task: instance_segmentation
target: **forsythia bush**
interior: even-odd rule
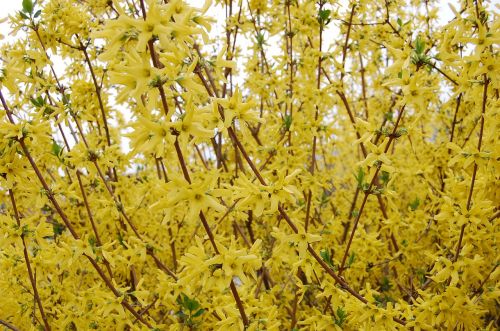
[[[439,1],[226,0],[189,5],[182,0],[21,0],[17,14],[8,17],[14,37],[2,44],[0,68],[0,325],[9,330],[396,330],[492,330],[499,327],[500,302],[498,249],[500,204],[499,175],[499,10],[484,0],[462,0],[451,21],[440,24]]]

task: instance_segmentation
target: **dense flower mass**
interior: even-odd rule
[[[229,0],[201,1],[169,0],[21,0],[18,12],[8,17],[12,33],[0,46],[0,326],[12,330],[400,330],[492,330],[500,328],[498,249],[500,205],[499,169],[499,8],[480,0],[462,0],[448,23],[440,19],[440,1]]]

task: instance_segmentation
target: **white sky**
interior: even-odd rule
[[[22,6],[22,0],[0,0],[0,19],[10,14],[11,15],[20,10]],[[453,14],[449,7],[448,8],[448,3],[452,3],[459,10],[458,0],[447,0],[440,2],[441,6],[439,16],[441,23],[445,23],[453,18]],[[7,36],[9,33],[9,26],[7,22],[3,22],[5,23],[0,23],[0,34]],[[200,4],[204,2],[203,0],[186,0],[186,2],[196,6],[200,6]],[[493,0],[492,3],[498,5],[500,2],[500,0]],[[348,1],[340,1],[341,4]],[[222,12],[222,17],[225,15]],[[216,15],[220,17],[221,15]]]
[[[0,0],[0,20],[8,15],[13,15],[22,8],[22,0]],[[447,4],[451,3],[458,9],[460,9],[459,0],[445,0],[440,2],[440,10],[438,15],[441,24],[445,24],[455,16]],[[223,33],[223,27],[225,12],[221,7],[218,8],[211,8],[207,14],[217,19],[218,19],[216,27],[212,29],[211,36]],[[8,22],[0,23],[0,35],[4,35],[4,39],[0,41],[0,48],[4,42],[13,40],[16,36],[10,36],[10,27]],[[335,26],[335,24],[330,24],[330,28],[329,31],[325,31],[325,40],[334,40],[338,30]],[[271,40],[266,45],[266,50],[271,56],[279,54],[280,51],[279,46],[274,48]],[[64,67],[64,63],[56,57],[52,56],[58,74],[62,74]],[[205,1],[203,0],[184,0],[194,6],[198,7],[202,6]],[[129,151],[128,142],[122,140],[121,144],[124,151]],[[339,0],[340,5],[347,9],[348,0]],[[244,59],[242,57],[237,63],[238,68],[243,66]],[[493,5],[499,6],[500,0],[492,0]],[[241,84],[243,76],[236,79],[236,82]]]

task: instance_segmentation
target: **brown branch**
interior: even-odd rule
[[[103,121],[105,133],[106,135],[106,139],[108,146],[111,146],[111,141],[110,134],[107,122],[106,113],[103,102],[101,92],[101,88],[97,81],[97,80],[91,61],[87,51],[87,47],[79,40],[80,45],[80,49],[83,53],[87,64],[89,68],[97,96],[100,110]],[[78,39],[78,34],[77,37]]]
[[[9,329],[13,331],[20,331],[20,329],[19,329],[10,323],[1,319],[0,320],[0,325],[2,325]]]
[[[88,202],[86,192],[85,192],[81,178],[81,174],[79,170],[77,170],[76,173],[79,185],[82,195],[84,202],[85,207],[96,239],[96,242],[98,246],[102,246],[102,242],[99,235],[92,213],[90,209],[90,206]],[[113,278],[113,275],[109,261],[105,258],[103,260],[106,267],[111,278]]]
[[[230,287],[238,309],[245,327],[249,325],[249,321],[240,298],[236,287],[233,280],[231,280]],[[185,179],[188,183],[192,183],[190,177],[184,157],[177,138],[177,136],[174,145],[177,155]],[[201,210],[198,214],[216,254],[220,254],[213,234],[203,212]],[[157,58],[153,40],[149,40],[148,45],[153,64],[157,69],[161,66]],[[162,103],[163,109],[168,119],[168,107],[164,90],[162,85],[158,86]],[[140,0],[141,8],[144,20],[146,19],[146,12],[144,0]]]
[[[49,326],[48,320],[44,311],[41,299],[37,289],[36,282],[31,266],[26,243],[24,232],[21,234],[21,238],[23,245],[23,253],[28,273],[29,278],[31,283],[35,299],[37,303],[43,322],[45,330],[50,331],[51,329],[50,324]],[[21,222],[19,213],[17,207],[12,189],[8,190],[14,212],[14,214],[18,227],[21,227]]]
[[[482,143],[484,128],[484,120],[486,111],[487,97],[487,91],[490,80],[488,78],[487,73],[483,74],[484,79],[484,83],[482,101],[482,109],[480,123],[480,129],[478,142],[477,149],[480,153]],[[472,202],[472,198],[478,167],[477,163],[474,163],[474,166],[471,181],[469,193],[467,201],[467,211],[471,210]],[[455,254],[453,258],[453,262],[457,261],[462,247],[462,243],[464,235],[466,223],[462,225],[458,242]]]
[[[350,34],[352,28],[352,24],[353,18],[355,11],[356,5],[355,2],[352,6],[349,19],[347,26],[347,29],[345,41],[342,50],[342,65],[341,80],[343,84],[343,79],[345,75],[345,64],[347,53],[348,46]]]
[[[35,173],[41,183],[46,195],[53,205],[61,217],[66,226],[72,235],[75,239],[79,239],[79,237],[66,215],[55,198],[53,193],[44,178],[40,170],[36,164],[24,141],[24,137],[16,138],[29,162]],[[1,91],[0,92],[0,99],[10,123],[15,124],[13,116],[7,104]]]
[[[309,244],[308,251],[313,257],[334,280],[337,283],[341,285],[343,289],[350,293],[362,302],[367,303],[366,299],[353,289],[326,264]],[[229,126],[228,131],[230,139],[237,145],[241,152],[243,157],[256,177],[262,185],[267,186],[266,182],[257,168],[249,156],[241,142],[238,138],[233,128]],[[295,233],[298,233],[298,228],[290,218],[281,205],[277,207],[280,214]],[[395,321],[400,324],[405,325],[406,322],[398,318],[394,318]],[[222,118],[224,118],[223,108],[219,106],[219,112]],[[185,164],[182,159],[181,166],[184,173]],[[176,147],[179,156],[180,148]],[[199,216],[203,215],[201,212]]]
[[[367,201],[368,197],[371,193],[372,188],[377,180],[377,177],[382,165],[383,164],[379,163],[376,169],[373,177],[370,183],[368,189],[364,193],[364,197],[358,213],[355,220],[347,246],[345,250],[339,270],[340,275],[344,269],[345,264],[349,250],[361,216]],[[389,150],[391,143],[395,138],[395,134],[400,122],[405,107],[403,106],[400,110],[395,124],[393,130],[385,147],[384,154]]]
[[[39,168],[35,162],[24,141],[24,137],[15,140],[19,142],[23,151],[41,184],[45,191],[48,198],[54,207],[75,240],[80,239],[79,235],[77,234],[68,218],[58,203],[43,176]],[[91,257],[85,254],[82,254],[87,257],[106,284],[116,296],[120,296],[120,294],[114,287],[111,282],[106,276],[95,260]],[[0,89],[0,100],[6,112],[9,121],[13,124],[15,124],[12,114],[4,98],[3,94]],[[128,302],[124,299],[121,304],[135,316],[137,316],[137,313]],[[139,320],[145,325],[151,328],[151,325],[140,316]]]

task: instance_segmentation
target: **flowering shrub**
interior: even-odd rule
[[[288,330],[498,329],[499,325],[498,217],[500,213],[498,121],[499,70],[498,45],[500,38],[498,12],[484,1],[463,0],[450,22],[440,24],[438,1],[364,1],[290,0],[208,1],[196,8],[181,0],[23,0],[17,13],[7,18],[16,37],[2,45],[0,68],[0,195],[0,325],[10,330],[158,330],[207,329]]]

